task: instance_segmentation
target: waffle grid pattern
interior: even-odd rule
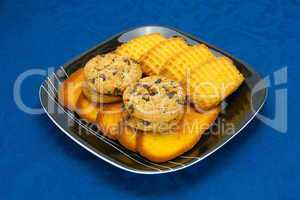
[[[139,61],[142,67],[144,73],[148,75],[157,75],[160,73],[161,69],[166,62],[174,55],[175,55],[180,52],[184,51],[188,48],[190,48],[182,38],[177,37],[175,38],[171,38],[165,41],[160,43],[151,49],[142,56]]]
[[[189,70],[191,70],[194,66],[198,66],[202,64],[215,57],[208,47],[202,44],[191,47],[190,49],[187,49],[183,52],[175,55],[167,61],[163,67],[161,74],[164,76],[168,77],[168,78],[176,80],[182,83],[185,82],[186,76]]]
[[[159,43],[163,41],[167,40],[165,37],[158,33],[154,33],[152,34],[144,35],[131,40],[117,48],[115,52],[120,55],[123,56],[128,56],[132,58],[132,59],[139,60],[141,56],[145,54],[148,50],[155,46]]]
[[[210,109],[218,104],[238,88],[244,80],[243,76],[234,65],[231,60],[225,57],[220,57],[211,60],[205,64],[194,68],[191,72],[189,77],[190,97],[196,106],[200,107],[202,109]]]

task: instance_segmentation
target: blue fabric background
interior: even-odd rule
[[[300,125],[299,116],[299,99],[300,27],[300,0],[282,1],[275,0],[263,1],[225,1],[221,0],[205,1],[128,1],[82,1],[78,0],[62,1],[17,1],[1,0],[0,5],[0,64],[1,76],[0,91],[1,95],[0,128],[0,200],[23,199],[134,199],[220,199],[300,199],[300,193],[300,135],[296,125]],[[284,66],[288,66],[288,84],[279,87],[288,89],[289,94],[288,129],[287,134],[281,134],[256,119],[238,136],[209,158],[190,168],[171,174],[152,176],[135,175],[118,169],[91,155],[60,132],[45,115],[28,115],[19,110],[13,100],[13,84],[19,74],[30,68],[46,69],[60,65],[89,48],[112,35],[129,28],[148,24],[153,24],[173,26],[199,37],[223,49],[244,60],[254,67],[261,75],[266,76]],[[26,104],[36,108],[40,107],[38,96],[38,89],[44,77],[34,76],[26,79],[22,87],[22,96]],[[265,106],[261,113],[271,118],[274,114],[274,90],[272,86]]]

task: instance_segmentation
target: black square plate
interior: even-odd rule
[[[172,28],[157,26],[146,26],[135,28],[121,33],[97,45],[93,48],[85,52],[58,69],[55,73],[50,74],[40,87],[40,101],[45,111],[51,120],[68,136],[78,144],[96,156],[113,165],[127,171],[144,174],[155,174],[171,172],[185,168],[194,164],[207,157],[221,147],[239,133],[254,117],[264,104],[267,95],[267,91],[259,75],[248,65],[238,59],[219,49],[201,40]],[[75,71],[83,66],[92,57],[96,54],[109,52],[113,50],[122,43],[126,42],[135,37],[154,32],[159,32],[167,37],[174,36],[182,36],[191,44],[203,43],[207,45],[216,56],[224,55],[232,59],[246,79],[239,89],[232,95],[223,102],[223,110],[215,124],[212,129],[208,130],[198,143],[189,151],[173,160],[164,163],[156,164],[125,148],[117,142],[104,137],[95,125],[86,123],[82,120],[74,113],[62,107],[57,100],[57,92],[59,84]],[[229,134],[218,126],[233,126],[234,130]]]

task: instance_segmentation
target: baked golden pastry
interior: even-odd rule
[[[122,103],[113,103],[111,104],[103,104],[101,111],[98,113],[97,122],[96,120],[97,125],[104,135],[110,138],[115,140],[117,139],[120,132],[120,130],[122,122]]]
[[[124,56],[128,56],[133,59],[138,60],[139,60],[141,56],[145,54],[147,51],[161,42],[166,40],[166,38],[162,35],[159,33],[151,33],[153,34],[144,35],[137,37],[133,39],[128,42],[123,44],[116,49],[115,52],[120,55]]]
[[[205,64],[193,69],[191,72],[189,83],[190,91],[189,96],[192,101],[198,109],[202,109],[206,110],[216,106],[223,100],[237,89],[242,83],[244,79],[243,75],[237,69],[229,58],[223,57],[219,57],[211,60]]]
[[[193,67],[198,66],[208,61],[209,60],[214,58],[214,56],[207,46],[203,44],[199,44],[187,49],[184,51],[171,57],[163,66],[160,74],[166,77],[177,81],[183,83],[184,83],[188,75],[189,77],[190,72]]]
[[[76,103],[76,113],[82,118],[86,120],[91,123],[96,122],[97,117],[98,113],[100,110],[100,105],[96,103],[92,102],[87,99],[83,93],[82,92]]]
[[[176,118],[180,118],[183,114],[184,111],[185,95],[184,91],[180,84],[175,81],[159,76],[150,76],[139,80],[137,83],[132,85],[126,89],[123,95],[124,106],[127,112],[131,115],[135,117],[146,121],[153,122],[166,122]]]
[[[190,48],[186,43],[183,38],[179,37],[174,37],[162,42],[161,42],[152,48],[143,55],[139,60],[139,62],[142,68],[144,74],[151,75],[159,75],[162,68],[165,63],[173,56],[179,53],[180,52],[184,51],[188,48]]]
[[[137,81],[141,78],[142,74],[142,70],[137,62],[130,58],[125,56],[121,56],[113,53],[106,53],[108,54],[98,55],[89,60],[86,64],[84,68],[85,79],[86,87],[91,90],[101,95],[122,96],[123,92],[128,85],[133,83]]]
[[[70,75],[70,77],[61,84],[58,91],[58,100],[60,104],[72,111],[75,111],[76,109],[76,103],[78,99],[82,92],[82,84],[84,80],[84,76],[83,69],[80,69]]]
[[[129,127],[125,125],[123,125],[121,130],[118,136],[118,141],[126,148],[132,151],[136,152],[137,150],[137,142],[136,144],[137,135],[139,134],[137,130]]]

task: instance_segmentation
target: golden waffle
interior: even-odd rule
[[[189,80],[187,82],[190,88],[190,98],[197,107],[201,109],[209,109],[217,105],[240,86],[244,79],[243,75],[242,75],[234,65],[231,60],[225,57],[220,57],[212,60],[198,67],[196,67],[191,71]]]
[[[185,77],[189,70],[191,70],[194,66],[198,66],[215,57],[212,53],[208,48],[208,47],[203,44],[201,44],[192,47],[180,53],[173,56],[165,63],[161,72],[161,75],[168,77],[168,78],[176,80],[180,82],[185,82]]]
[[[170,58],[174,55],[184,50],[189,47],[182,38],[176,37],[177,38],[174,37],[160,43],[148,51],[141,57],[139,61],[141,65],[143,72],[148,75],[157,75],[159,74],[162,67],[167,61]]]
[[[132,58],[133,59],[137,60],[150,49],[159,43],[166,40],[166,38],[159,33],[151,33],[153,34],[144,35],[133,39],[126,43],[121,45],[121,46],[116,49],[116,53],[123,56],[128,56]]]

